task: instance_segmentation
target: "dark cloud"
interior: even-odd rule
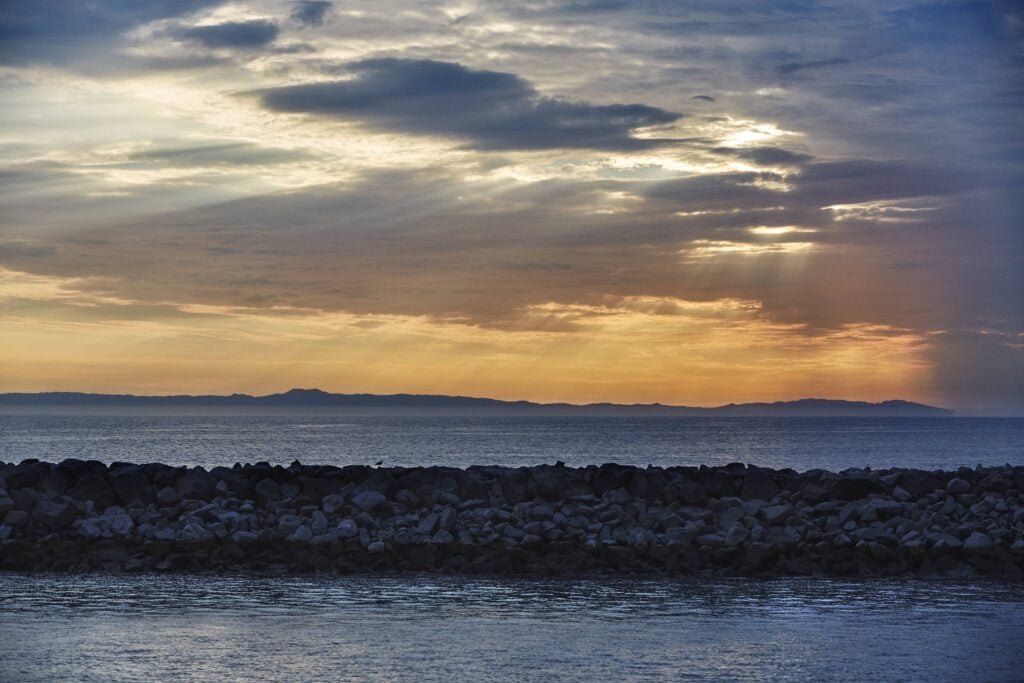
[[[696,95],[690,98],[694,100],[709,102],[714,102],[716,101],[714,97],[706,95]]]
[[[776,71],[783,75],[788,75],[801,70],[812,69],[841,65],[850,63],[850,60],[843,58],[835,58],[831,59],[803,62],[792,62],[782,64],[776,67]]]
[[[274,111],[316,114],[357,119],[375,128],[469,139],[473,147],[484,149],[527,149],[582,148],[623,150],[648,148],[666,141],[634,138],[631,133],[637,128],[669,124],[682,117],[678,113],[640,104],[600,105],[541,96],[531,84],[514,74],[470,69],[459,64],[429,60],[373,59],[352,63],[345,68],[355,76],[352,80],[279,87],[256,92],[265,107]]]
[[[323,25],[328,18],[333,7],[333,3],[323,0],[301,0],[295,3],[289,16],[291,20],[296,22],[303,26],[308,26],[317,27]]]
[[[168,30],[168,35],[177,40],[190,43],[211,49],[227,48],[232,49],[255,49],[263,47],[274,41],[279,33],[278,25],[264,19],[240,22],[227,22],[219,24],[194,26],[179,26]]]
[[[741,148],[718,147],[711,150],[719,154],[734,156],[755,162],[762,165],[796,165],[806,163],[812,159],[811,155],[793,152],[781,148],[767,147]]]
[[[18,65],[36,63],[64,65],[79,58],[82,50],[93,46],[103,49],[109,49],[111,41],[132,28],[152,21],[188,15],[198,10],[218,4],[224,0],[104,0],[100,2],[86,2],[78,0],[5,0],[0,16],[0,64]]]

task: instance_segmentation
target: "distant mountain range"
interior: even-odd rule
[[[650,416],[879,417],[947,417],[955,414],[951,410],[900,400],[890,400],[877,403],[813,398],[769,403],[731,404],[710,408],[662,405],[658,403],[629,405],[601,403],[580,405],[564,403],[539,403],[456,396],[401,394],[389,395],[328,393],[317,389],[293,389],[284,393],[256,396],[243,394],[209,395],[142,396],[60,392],[0,394],[0,413],[74,412],[221,413],[293,413],[300,412],[356,414],[407,414],[617,416]]]

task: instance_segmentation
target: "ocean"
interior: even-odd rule
[[[17,683],[155,681],[412,681],[417,683],[463,681],[928,681],[1020,681],[1024,672],[1024,585],[906,580],[832,580],[466,579],[422,576],[387,578],[263,578],[196,576],[0,575],[0,662],[5,680]]]
[[[843,470],[852,467],[909,467],[950,470],[962,466],[1024,464],[1024,418],[711,418],[443,417],[201,416],[0,415],[0,461],[15,462],[30,458],[53,461],[69,458],[211,466],[263,461],[286,465],[296,460],[304,464],[370,464],[380,461],[389,466],[441,465],[459,467],[484,464],[523,466],[562,461],[571,467],[613,462],[643,466],[714,465],[741,462],[776,468]]]
[[[0,680],[24,683],[51,681],[611,681],[1024,681],[1024,584],[981,581],[916,580],[587,578],[571,579],[457,578],[419,575],[384,577],[294,577],[0,574]],[[798,469],[894,466],[951,469],[964,466],[1024,463],[1024,419],[939,418],[417,418],[275,416],[1,416],[0,461],[75,458],[211,466],[260,461],[310,464],[465,465],[476,464],[529,465],[561,461],[574,466],[607,462],[669,466],[741,462]]]

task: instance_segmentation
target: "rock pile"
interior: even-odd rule
[[[253,464],[209,469],[67,460],[57,464],[28,460],[0,466],[0,568],[10,570],[341,572],[562,573],[644,573],[754,575],[932,575],[1024,577],[1024,467],[962,468],[956,472],[899,469],[795,472],[749,466],[641,468],[611,464],[574,469],[560,464],[533,467],[387,468]]]

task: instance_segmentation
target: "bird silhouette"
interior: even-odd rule
[[[383,460],[378,460],[374,465],[374,466],[379,467],[383,464]]]

